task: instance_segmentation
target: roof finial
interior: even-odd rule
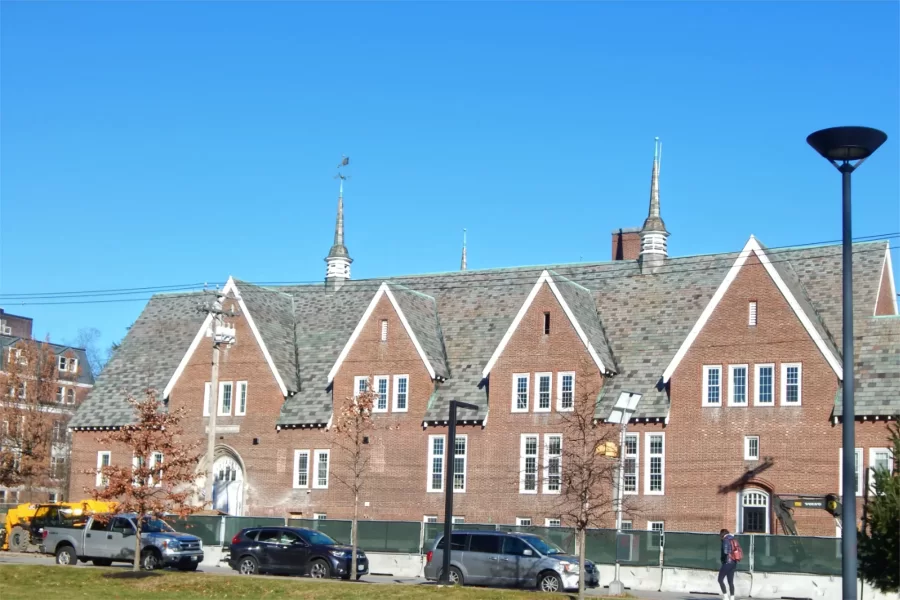
[[[655,138],[654,154],[651,178],[651,185],[650,202],[648,216],[643,226],[642,231],[656,231],[665,232],[665,227],[660,212],[659,185],[659,175],[661,160],[662,145],[658,137]]]
[[[460,269],[464,271],[467,270],[467,237],[466,235],[467,231],[464,227],[463,232],[463,245],[462,250],[461,265]]]
[[[662,145],[658,137],[655,137],[654,154],[651,178],[651,189],[648,215],[641,230],[641,251],[639,257],[642,272],[652,273],[659,267],[663,265],[667,256],[667,239],[668,233],[661,217],[659,191],[659,176],[661,160]]]
[[[350,264],[352,260],[347,249],[344,245],[344,222],[343,199],[343,182],[350,177],[338,171],[336,178],[340,179],[338,204],[333,244],[326,259],[327,266],[326,275],[326,283],[350,279]],[[341,162],[337,168],[346,167],[349,163],[349,157],[343,156]]]

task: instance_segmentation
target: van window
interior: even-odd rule
[[[531,548],[520,538],[513,536],[508,536],[504,538],[503,553],[507,555],[524,556],[524,552],[526,549],[531,550]],[[531,555],[534,555],[533,550]]]
[[[451,550],[465,550],[467,534],[451,534]],[[437,546],[437,549],[444,549],[445,547],[444,539],[442,538]]]
[[[280,543],[280,540],[282,532],[280,530],[268,529],[263,529],[259,534],[258,538],[258,542],[263,543],[269,543],[276,544]]]
[[[502,537],[497,535],[473,534],[471,537],[469,551],[474,552],[491,553],[495,554],[500,553]]]

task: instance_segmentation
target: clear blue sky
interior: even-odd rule
[[[333,232],[337,185],[333,177],[342,153],[352,156],[352,178],[346,187],[346,228],[354,278],[458,269],[462,228],[469,229],[469,268],[609,259],[611,229],[640,225],[646,215],[654,135],[663,139],[662,206],[673,255],[739,250],[751,233],[772,247],[840,238],[840,175],[805,144],[806,134],[823,127],[858,123],[885,130],[890,140],[855,176],[855,236],[900,231],[900,55],[898,2],[737,2],[412,4],[408,3],[29,3],[3,2],[0,106],[2,222],[0,293],[65,291],[223,281],[231,274],[249,281],[320,281]],[[35,333],[66,341],[82,326],[101,329],[104,344],[120,339],[145,302],[40,306],[0,300],[6,310],[35,317]]]

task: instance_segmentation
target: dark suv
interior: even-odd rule
[[[306,575],[316,578],[340,577],[344,579],[350,579],[352,547],[339,544],[328,536],[318,531],[302,528],[280,527],[259,527],[242,529],[231,541],[229,565],[241,574],[248,575],[259,573],[288,573]],[[357,567],[356,580],[368,573],[368,561],[364,552],[357,549]]]

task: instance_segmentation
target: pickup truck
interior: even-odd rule
[[[98,566],[108,566],[114,562],[130,562],[134,561],[136,526],[136,514],[121,514],[113,516],[95,515],[67,526],[51,526],[43,528],[40,549],[42,553],[55,555],[57,564],[64,565],[73,565],[79,560],[83,562],[91,561]],[[167,567],[174,567],[186,571],[195,571],[204,558],[202,542],[198,537],[177,532],[161,519],[145,516],[141,522],[141,566],[146,570]]]

